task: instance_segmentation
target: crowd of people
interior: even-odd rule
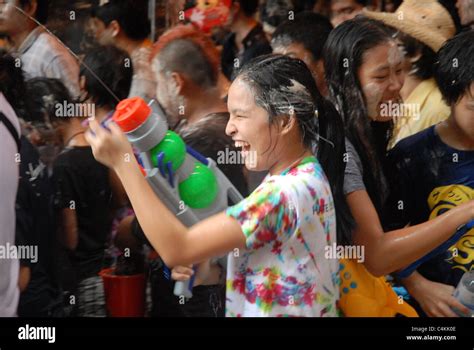
[[[474,0],[372,1],[352,0],[310,1],[236,0],[224,1],[227,13],[209,32],[191,18],[181,18],[156,39],[151,37],[148,1],[111,1],[91,7],[81,52],[73,52],[48,30],[48,10],[52,4],[46,0],[0,0],[0,317],[104,317],[109,316],[101,271],[112,267],[117,275],[147,275],[147,317],[238,317],[261,316],[358,317],[450,317],[474,313],[452,294],[463,276],[474,269],[474,228],[468,229],[450,245],[440,248],[474,218]],[[110,120],[121,100],[134,97],[157,101],[167,118],[168,125],[192,148],[214,161],[244,199],[188,228],[173,214],[143,176],[143,165],[136,152],[121,129]],[[184,301],[173,292],[176,282],[194,281],[193,297]],[[28,248],[37,253],[31,256],[6,256],[12,249]],[[242,161],[218,160],[222,154],[242,154]],[[180,10],[212,5],[188,1]],[[399,272],[423,259],[409,276]]]

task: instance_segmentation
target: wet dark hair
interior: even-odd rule
[[[418,40],[403,32],[397,31],[394,36],[399,39],[402,43],[405,51],[405,55],[409,58],[414,57],[420,54],[420,58],[415,62],[413,64],[412,69],[415,76],[422,80],[426,80],[432,78],[434,74],[434,64],[436,60],[436,54],[430,47]]]
[[[474,30],[468,30],[457,35],[446,42],[438,53],[438,61],[435,67],[435,78],[444,100],[450,105],[456,104],[469,90],[474,80]]]
[[[24,76],[21,66],[16,64],[16,59],[4,50],[0,48],[0,92],[3,94],[14,110],[18,117],[25,119],[28,117],[27,107],[25,103],[26,89],[25,87]]]
[[[345,141],[342,121],[338,113],[332,104],[321,96],[310,71],[303,61],[283,55],[264,55],[256,58],[245,65],[237,74],[237,78],[249,85],[255,97],[256,104],[267,111],[270,123],[274,123],[279,118],[292,115],[296,117],[304,145],[309,148],[317,148],[317,156],[328,179],[330,184],[336,208],[338,240],[341,244],[350,244],[353,221],[342,190],[345,167],[343,159],[345,151]],[[319,136],[325,139],[319,141]]]
[[[107,106],[114,108],[120,100],[127,98],[130,91],[133,73],[132,61],[126,52],[113,46],[96,46],[89,50],[85,56],[81,67],[80,76],[86,77],[86,84],[85,88],[88,98],[89,96],[98,107]],[[106,86],[115,94],[116,98],[104,87]],[[99,79],[103,82],[102,84]]]
[[[294,43],[298,43],[303,45],[305,49],[311,52],[314,60],[316,61],[322,59],[323,49],[326,41],[333,27],[328,18],[319,14],[310,12],[306,12],[297,14],[293,20],[287,20],[279,26],[273,34],[271,44],[273,48],[281,46],[284,47]]]
[[[57,121],[67,121],[71,118],[62,118],[57,116],[56,107],[59,104],[69,104],[73,102],[67,89],[59,79],[45,78],[34,78],[26,81],[26,88],[28,99],[28,109],[30,113],[29,121],[36,125],[46,123],[51,123]]]
[[[341,24],[332,31],[326,43],[324,55],[325,71],[331,99],[344,119],[346,136],[355,148],[361,160],[363,168],[363,180],[368,193],[380,217],[382,213],[382,207],[386,190],[384,181],[383,168],[387,146],[393,127],[393,122],[379,122],[371,121],[368,115],[366,102],[358,75],[359,68],[363,63],[363,56],[368,50],[392,40],[389,30],[380,22],[362,17],[358,17]]]
[[[48,19],[48,13],[49,1],[47,0],[37,0],[37,9],[35,15],[33,16],[38,22],[45,25]],[[30,0],[20,0],[19,3],[21,8],[24,9],[26,5],[30,5],[32,1]]]
[[[142,40],[147,38],[151,31],[150,22],[148,15],[147,1],[141,0],[114,0],[101,6],[94,7],[92,10],[91,17],[100,19],[107,27],[112,21],[116,20],[119,24],[121,28],[130,39],[135,40]]]

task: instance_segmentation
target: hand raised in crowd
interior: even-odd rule
[[[151,48],[143,47],[134,51],[131,56],[132,62],[133,64],[134,74],[140,77],[145,78],[151,78],[153,75],[150,62],[151,52]]]

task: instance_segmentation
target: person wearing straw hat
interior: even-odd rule
[[[382,22],[397,31],[395,35],[403,48],[405,55],[405,69],[407,73],[406,79],[400,94],[404,103],[393,110],[393,114],[395,126],[393,132],[392,138],[389,144],[389,149],[393,148],[400,140],[412,135],[444,120],[449,116],[450,110],[443,100],[433,76],[433,69],[436,58],[436,53],[446,40],[454,36],[456,30],[454,21],[445,7],[435,0],[404,0],[395,13],[374,12],[365,10],[363,14],[368,17]]]

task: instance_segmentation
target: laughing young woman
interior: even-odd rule
[[[336,241],[336,212],[334,203],[340,203],[342,198],[334,184],[342,184],[344,137],[336,124],[339,116],[333,107],[321,97],[310,72],[302,61],[283,56],[274,55],[261,57],[245,66],[230,87],[228,99],[230,118],[226,130],[246,156],[252,151],[256,156],[257,164],[248,164],[250,157],[246,157],[246,166],[256,170],[268,170],[269,174],[262,184],[248,197],[236,205],[189,228],[185,227],[164,205],[155,194],[141,173],[135,160],[127,163],[123,161],[124,154],[132,154],[132,149],[125,136],[116,125],[110,124],[110,132],[93,122],[87,136],[96,158],[116,171],[127,192],[144,233],[168,266],[187,265],[229,252],[227,273],[226,316],[337,316],[336,302],[338,298],[338,261],[324,258],[325,247]],[[313,155],[312,148],[320,136],[330,140],[333,146],[318,145],[318,154],[323,167]],[[335,194],[333,199],[331,186]]]

